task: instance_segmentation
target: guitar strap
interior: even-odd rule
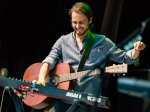
[[[94,42],[96,36],[94,35],[96,34],[90,33],[90,37],[87,42],[86,41],[85,47],[83,51],[82,55],[78,68],[77,72],[83,71],[82,70],[83,68],[86,60],[88,56]]]

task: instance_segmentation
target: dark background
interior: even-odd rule
[[[48,54],[52,46],[57,39],[62,35],[70,33],[72,30],[70,22],[70,18],[68,14],[68,11],[71,7],[77,0],[39,0],[28,0],[24,1],[16,0],[0,0],[0,39],[1,43],[0,48],[0,68],[8,68],[9,76],[17,78],[22,79],[25,71],[30,65],[37,62],[41,62]],[[132,33],[141,26],[141,22],[150,17],[150,0],[100,0],[81,0],[87,3],[91,6],[94,15],[93,22],[95,26],[92,32],[99,34],[104,34],[114,42],[118,44],[122,42]],[[145,102],[142,98],[137,98],[133,96],[129,96],[124,94],[118,93],[116,87],[116,82],[118,77],[114,77],[111,75],[106,75],[103,80],[104,84],[103,95],[109,97],[112,106],[110,110],[102,109],[103,111],[114,112],[144,112],[144,109],[147,109]],[[135,69],[139,70],[144,69],[149,69],[150,65],[149,51],[150,47],[149,45],[150,27],[148,23],[142,35],[143,41],[147,46],[145,50],[141,52],[140,57],[140,66],[129,65],[129,69]],[[2,110],[5,111],[16,111],[14,106],[12,100],[7,93],[5,94],[9,97],[4,97],[4,100]],[[130,72],[125,75],[142,79],[148,80],[149,72],[144,72]],[[25,111],[44,111],[42,110],[34,110],[24,104]],[[119,47],[123,49],[123,44]],[[137,35],[139,32],[136,32]],[[131,39],[135,37],[133,36]]]

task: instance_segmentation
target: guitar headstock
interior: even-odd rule
[[[119,64],[117,65],[113,64],[113,66],[111,66],[105,67],[105,73],[116,74],[123,74],[127,73],[128,68],[127,64],[126,64],[122,63],[124,64]]]

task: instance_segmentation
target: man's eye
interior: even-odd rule
[[[79,24],[84,24],[84,22],[79,22]]]
[[[72,22],[73,24],[77,24],[77,22]]]
[[[83,22],[76,22],[72,21],[72,24],[80,24],[80,25],[85,23]]]

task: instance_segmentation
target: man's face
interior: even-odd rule
[[[85,36],[87,34],[89,26],[89,24],[91,21],[92,20],[89,21],[87,17],[83,14],[75,13],[77,12],[72,12],[72,17],[71,15],[72,19],[71,21],[72,25],[72,26],[75,32],[78,36]]]

